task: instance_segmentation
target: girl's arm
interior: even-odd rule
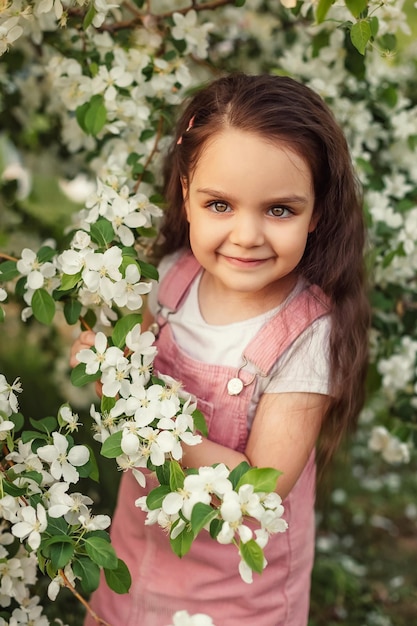
[[[241,453],[206,439],[196,447],[183,445],[184,451],[183,462],[185,466],[196,467],[224,462],[231,470],[243,460],[256,467],[273,467],[283,472],[278,481],[277,492],[284,499],[292,489],[301,473],[317,441],[328,400],[327,396],[311,393],[278,393],[276,394],[265,394],[261,397],[245,451]]]

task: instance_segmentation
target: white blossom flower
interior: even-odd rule
[[[112,68],[108,70],[105,65],[99,65],[98,72],[94,77],[92,81],[92,89],[95,94],[103,94],[105,99],[105,100],[114,101],[118,95],[117,87],[124,88],[132,84],[133,80],[133,76],[122,67],[118,66]]]
[[[61,517],[70,510],[73,503],[71,496],[67,492],[69,488],[69,483],[63,482],[57,482],[50,486],[49,490],[45,494],[45,500],[48,501],[48,513],[50,517],[55,518]]]
[[[190,615],[187,611],[184,610],[176,612],[173,616],[173,620],[172,624],[166,626],[215,626],[214,622],[213,622],[211,617],[205,614],[200,613],[192,615]]]
[[[131,364],[127,358],[123,356],[119,356],[114,364],[106,367],[102,372],[101,378],[103,395],[110,397],[115,397],[120,393],[123,397],[127,396],[130,385],[129,373],[131,368]]]
[[[3,400],[9,405],[10,412],[5,413],[9,416],[13,413],[17,413],[19,409],[16,393],[22,393],[22,388],[19,377],[15,379],[13,383],[11,384],[8,383],[6,377],[2,374],[0,374],[0,396],[3,396]],[[1,403],[0,406],[1,409]]]
[[[109,527],[111,522],[111,518],[107,515],[98,515],[94,516],[88,515],[80,515],[78,519],[85,530],[89,531],[104,530]]]
[[[105,214],[106,218],[112,223],[115,232],[124,246],[131,246],[134,244],[135,236],[131,229],[143,227],[147,224],[147,218],[145,214],[136,210],[137,204],[133,198],[125,198],[119,195],[114,198],[107,206]]]
[[[28,248],[22,249],[21,258],[16,262],[17,269],[22,275],[27,276],[27,284],[29,288],[35,290],[43,287],[46,278],[50,278],[56,275],[56,268],[54,264],[50,262],[39,262],[36,253]]]
[[[47,593],[48,596],[51,601],[55,601],[59,593],[60,589],[66,585],[63,576],[59,573],[56,577],[52,579],[48,586]],[[64,569],[65,579],[74,585],[75,581],[75,576],[71,567],[70,564],[67,564]]]
[[[198,24],[197,13],[195,10],[190,10],[184,15],[177,12],[173,13],[173,18],[175,25],[171,30],[172,37],[177,40],[185,40],[187,44],[187,51],[190,53],[194,53],[201,58],[205,58],[207,55],[208,44],[207,35],[213,28],[213,23],[207,22]]]
[[[372,429],[371,436],[368,443],[369,448],[374,451],[380,452],[383,459],[389,463],[393,464],[404,463],[408,463],[410,459],[410,447],[408,444],[401,441],[393,435],[383,426],[377,426]]]
[[[0,500],[0,519],[4,519],[9,521],[13,523],[18,521],[18,515],[20,508],[17,498],[15,498],[8,494],[5,494]]]
[[[37,450],[39,457],[50,464],[50,471],[53,477],[57,480],[63,478],[65,482],[74,483],[78,481],[79,475],[75,467],[82,466],[88,462],[90,455],[88,448],[83,445],[75,445],[68,451],[69,442],[63,435],[57,432],[52,432],[53,444],[42,446]]]
[[[13,462],[13,470],[15,474],[19,474],[23,472],[36,472],[41,473],[44,477],[44,482],[48,482],[46,474],[44,471],[42,462],[37,454],[32,451],[32,441],[28,441],[27,443],[23,443],[20,439],[17,444],[17,449],[14,450],[7,455],[6,459]]]
[[[21,603],[19,608],[14,609],[9,622],[9,626],[30,626],[34,624],[37,626],[49,626],[50,623],[48,618],[44,614],[42,616],[43,608],[39,603],[40,599],[38,596],[34,596],[29,599],[25,598],[25,601]]]
[[[157,423],[157,427],[165,431],[166,444],[170,449],[165,450],[171,452],[174,459],[179,460],[182,458],[183,451],[182,453],[181,441],[188,445],[196,445],[201,443],[202,439],[200,435],[194,435],[193,432],[194,423],[192,417],[186,414],[180,414],[173,419],[171,418],[161,418]],[[207,479],[199,477],[199,480],[205,481]],[[170,440],[171,445],[168,444]],[[168,440],[168,434],[170,437]]]
[[[124,278],[117,283],[113,288],[113,301],[120,307],[126,307],[130,310],[136,311],[142,307],[143,302],[142,295],[148,293],[151,289],[151,284],[149,283],[139,282],[140,278],[140,274],[139,269],[136,264],[129,264],[126,269]]]
[[[156,347],[153,345],[155,340],[155,335],[151,331],[147,331],[141,332],[141,324],[137,324],[126,334],[126,346],[134,353],[142,355],[154,355],[156,352]]]
[[[7,51],[12,43],[18,39],[23,33],[23,29],[19,22],[19,16],[15,16],[17,17],[12,17],[6,20],[2,23],[0,23],[0,55]]]
[[[64,405],[60,407],[58,414],[60,419],[64,422],[66,429],[70,432],[78,431],[78,427],[82,423],[77,421],[79,417],[78,414],[74,413],[68,405]]]
[[[100,331],[96,333],[95,338],[94,347],[80,350],[77,354],[76,357],[80,363],[86,363],[86,373],[91,375],[95,374],[98,370],[103,370],[107,368],[113,367],[118,363],[119,359],[124,359],[123,351],[115,346],[108,346],[108,340],[105,334]]]
[[[116,282],[123,278],[119,269],[122,262],[122,252],[120,248],[116,246],[112,246],[103,253],[90,251],[85,255],[85,267],[82,273],[82,277],[88,290],[92,292],[99,292],[101,288],[101,284],[106,277]]]
[[[30,547],[35,551],[39,547],[41,539],[41,533],[45,531],[47,527],[47,520],[45,508],[41,504],[37,504],[36,509],[33,507],[28,505],[21,508],[19,512],[19,516],[22,521],[17,522],[12,526],[11,531],[14,535],[22,540],[26,538]]]

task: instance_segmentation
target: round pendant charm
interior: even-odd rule
[[[236,377],[229,380],[227,384],[227,388],[229,396],[230,395],[239,395],[242,390],[244,385],[241,379],[240,379]]]
[[[149,327],[148,330],[153,333],[155,337],[158,337],[159,332],[160,328],[158,323],[157,322],[153,322]]]

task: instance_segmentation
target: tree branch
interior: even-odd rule
[[[65,574],[63,570],[59,570],[59,575],[62,577],[65,587],[69,589],[71,592],[77,599],[83,605],[94,620],[98,624],[104,626],[113,626],[103,619],[98,616],[86,600],[80,595],[72,584],[68,579]]]

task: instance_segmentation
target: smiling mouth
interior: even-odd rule
[[[264,258],[260,259],[256,258],[232,257],[232,256],[223,255],[227,262],[233,265],[241,266],[252,267],[258,266],[266,262],[268,259]]]

